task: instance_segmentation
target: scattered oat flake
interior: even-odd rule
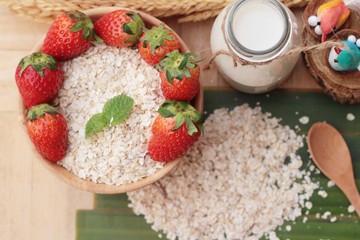
[[[332,222],[332,223],[336,221],[338,219],[336,218],[338,217],[334,216],[330,218],[330,222]]]
[[[323,219],[327,219],[331,214],[331,212],[330,211],[326,211],[326,213],[325,211],[321,217]]]
[[[290,232],[292,229],[291,225],[287,225],[285,228],[286,231]]]
[[[349,213],[351,213],[355,212],[355,210],[354,206],[350,205],[349,205],[347,210],[348,210]]]
[[[319,190],[318,193],[318,195],[324,198],[325,198],[329,195],[328,194],[325,190]]]
[[[315,170],[315,166],[314,165],[310,165],[309,169],[311,172]]]
[[[305,204],[305,206],[307,209],[311,209],[313,206],[313,204],[309,201],[308,200]]]
[[[183,157],[177,168],[159,181],[140,190],[128,193],[130,204],[135,214],[144,215],[147,222],[151,224],[153,229],[157,231],[161,230],[168,239],[220,239],[260,239],[263,235],[270,239],[278,239],[274,231],[286,221],[293,221],[302,214],[302,207],[311,197],[315,189],[319,187],[318,183],[313,183],[302,169],[303,162],[297,151],[303,144],[304,136],[299,136],[288,126],[284,126],[279,123],[279,119],[271,117],[269,113],[263,113],[260,107],[250,108],[248,104],[244,104],[231,110],[223,108],[215,110],[205,121],[206,134],[201,137]],[[304,181],[298,181],[298,174]]]
[[[299,120],[300,123],[304,125],[309,123],[309,117],[307,116],[302,116]]]
[[[335,182],[334,182],[330,180],[330,181],[327,182],[327,187],[330,188],[334,186],[335,186]]]
[[[349,113],[346,115],[346,119],[349,121],[351,121],[355,120],[355,116],[351,113]]]

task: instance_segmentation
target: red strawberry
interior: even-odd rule
[[[107,45],[119,47],[128,47],[132,46],[137,43],[140,37],[145,26],[143,21],[139,14],[130,11],[124,10],[117,10],[107,14],[103,16],[94,23],[96,33],[100,36]]]
[[[197,59],[193,53],[188,53],[182,54],[177,49],[164,57],[157,66],[159,70],[160,74],[161,82],[161,88],[165,99],[183,101],[189,101],[193,99],[199,91],[200,85],[199,81],[200,73],[200,68],[197,63],[202,60]]]
[[[63,80],[63,71],[61,65],[57,63],[55,59],[52,56],[38,52],[37,52],[23,58],[18,65],[16,69],[15,76],[16,82],[20,93],[23,99],[24,103],[27,108],[43,103],[51,102],[56,96],[62,84]]]
[[[67,125],[65,118],[54,108],[46,104],[42,104],[33,107],[29,110],[27,119],[25,124],[28,131],[29,136],[31,140],[40,154],[46,159],[50,161],[55,162],[61,160],[65,156],[68,142],[68,138]]]
[[[59,60],[67,60],[78,56],[87,50],[91,46],[91,42],[101,42],[101,40],[93,31],[94,27],[92,21],[88,16],[81,12],[77,11],[73,12],[66,12],[59,15],[52,24],[49,29],[45,38],[41,52],[52,55],[55,58]]]
[[[152,136],[149,142],[148,149],[148,153],[153,160],[163,162],[169,162],[184,154],[198,139],[202,130],[202,114],[198,112],[195,108],[185,102],[171,101],[167,100],[159,107],[159,113],[152,126]]]
[[[173,52],[171,51],[180,49],[180,45],[179,41],[175,35],[171,30],[164,28],[165,24],[160,24],[159,26],[151,28],[151,29],[143,33],[143,34],[138,45],[139,52],[142,57],[149,65],[153,66],[159,63],[162,58],[168,53]]]

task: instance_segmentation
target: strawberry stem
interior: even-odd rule
[[[201,132],[203,129],[203,117],[201,113],[196,110],[193,106],[185,102],[179,101],[170,100],[166,100],[160,107],[158,110],[159,114],[165,118],[175,117],[175,127],[171,130],[175,131],[181,127],[185,122],[188,132],[188,134],[192,136],[200,130]]]
[[[31,121],[33,121],[45,115],[45,113],[48,113],[52,115],[56,115],[58,113],[57,109],[47,104],[42,104],[35,106],[29,109],[31,110],[28,111],[27,118]]]
[[[70,30],[74,32],[83,31],[82,36],[83,39],[88,39],[90,42],[95,43],[102,43],[103,41],[95,32],[93,23],[89,17],[85,14],[79,11],[75,11],[73,12],[65,12],[74,22],[75,20],[75,24],[70,27]]]
[[[146,32],[146,34],[140,39],[143,40],[143,47],[146,48],[148,44],[150,47],[151,53],[154,54],[156,48],[163,46],[165,46],[165,40],[173,41],[175,39],[173,35],[171,30],[165,28],[165,23],[164,25],[163,23],[156,27],[156,25]]]
[[[140,15],[134,12],[128,12],[130,13],[125,14],[133,20],[133,21],[123,24],[122,27],[123,31],[128,34],[132,36],[126,40],[127,43],[132,42],[138,41],[139,38],[145,28],[145,25]]]
[[[58,65],[55,59],[50,55],[39,52],[36,52],[21,59],[19,66],[21,67],[20,74],[21,75],[22,75],[26,68],[30,66],[42,77],[44,76],[43,70],[48,69],[52,70],[57,69]]]
[[[164,72],[165,72],[168,82],[171,83],[174,78],[181,80],[185,77],[190,77],[190,69],[195,68],[197,67],[197,63],[203,60],[204,59],[199,59],[195,53],[187,52],[189,53],[181,53],[177,50],[174,50],[166,55],[160,62],[156,67],[160,70]]]

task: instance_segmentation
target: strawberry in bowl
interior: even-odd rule
[[[165,159],[158,158],[150,151],[152,139],[157,139],[158,135],[152,132],[152,126],[157,124],[157,116],[163,111],[161,107],[167,102],[161,89],[161,71],[145,61],[138,47],[142,36],[153,28],[163,28],[180,45],[171,51],[167,50],[165,55],[175,51],[184,54],[190,51],[178,35],[169,27],[157,19],[144,13],[127,9],[109,8],[101,8],[87,11],[86,15],[90,18],[94,27],[93,31],[90,35],[95,37],[90,41],[90,47],[78,55],[58,60],[63,70],[63,82],[54,99],[45,101],[48,105],[58,105],[57,113],[63,116],[67,125],[67,146],[65,155],[55,163],[45,156],[38,148],[37,152],[41,154],[40,160],[67,183],[80,189],[98,193],[119,193],[131,191],[141,188],[157,180],[166,174],[180,162],[181,157],[200,136],[201,123],[200,118],[190,122],[185,113],[183,121],[166,119],[176,123],[177,129],[168,130],[182,135],[187,128],[191,133],[188,141],[179,149],[169,149],[177,153]],[[201,86],[199,86],[195,98],[184,101],[180,106],[187,106],[201,116],[203,105],[203,99]],[[41,52],[45,43],[42,39],[34,48],[33,52]],[[27,109],[22,100],[21,112]],[[67,25],[70,31],[74,26]],[[195,134],[193,129],[200,129]],[[114,14],[118,17],[114,21]],[[105,28],[111,24],[112,28]],[[88,30],[79,30],[83,33]],[[155,49],[162,48],[158,45]]]
[[[165,28],[165,24],[161,24],[158,26],[154,26],[149,31],[145,31],[140,39],[138,46],[139,52],[142,57],[144,61],[153,66],[159,63],[162,58],[167,54],[175,50],[180,49],[180,44],[178,39],[172,30]]]
[[[167,100],[161,105],[158,111],[159,113],[152,126],[152,132],[153,134],[149,142],[148,151],[149,149],[149,154],[155,161],[166,162],[171,161],[187,152],[190,147],[197,141],[200,136],[203,126],[202,115],[192,106],[186,102],[172,101]]]
[[[56,96],[62,84],[63,80],[63,71],[61,66],[52,56],[38,52],[34,52],[34,53],[23,58],[18,65],[15,74],[15,78],[17,86],[23,100],[24,104],[28,109],[36,105],[52,101]]]
[[[158,67],[160,74],[162,91],[165,98],[171,100],[186,101],[190,101],[198,94],[200,87],[199,77],[200,79],[200,68],[198,64],[202,59],[197,59],[196,54],[188,52],[186,53],[181,53],[177,50],[175,50],[166,55],[161,61]]]
[[[92,22],[90,18],[85,14],[76,10],[75,12],[66,12],[59,15],[52,24],[49,29],[44,40],[42,47],[41,52],[51,55],[55,58],[59,60],[67,60],[80,55],[91,47],[91,42],[101,42],[100,38],[94,33],[94,27]]]

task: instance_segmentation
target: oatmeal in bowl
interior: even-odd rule
[[[100,8],[84,12],[64,13],[70,15],[56,28],[56,21],[63,16],[60,15],[51,26],[47,34],[33,49],[33,54],[17,68],[16,79],[21,97],[20,102],[21,116],[41,161],[51,170],[69,184],[83,190],[99,193],[119,193],[132,191],[150,184],[164,176],[178,164],[180,156],[186,152],[201,135],[202,125],[203,96],[199,78],[200,70],[198,65],[199,59],[195,54],[191,53],[186,45],[174,31],[159,20],[144,13],[127,9],[111,8]],[[56,93],[42,98],[35,96],[39,92],[47,92],[42,89],[29,93],[22,90],[25,81],[28,89],[35,80],[24,79],[29,67],[37,71],[39,64],[43,68],[37,85],[47,81],[47,76],[59,69],[57,86],[60,86]],[[87,37],[91,40],[71,51],[72,44],[79,44]],[[77,42],[65,33],[69,29],[71,35],[82,34]],[[62,123],[61,133],[52,129],[60,129],[58,125],[47,126],[57,121]],[[38,131],[40,124],[43,129],[48,129],[44,137],[44,131]],[[60,34],[65,36],[59,44]],[[57,67],[51,66],[47,69],[50,61]],[[84,15],[90,17],[91,21],[84,19]],[[52,31],[58,35],[53,38]],[[70,22],[69,28],[63,27]]]

